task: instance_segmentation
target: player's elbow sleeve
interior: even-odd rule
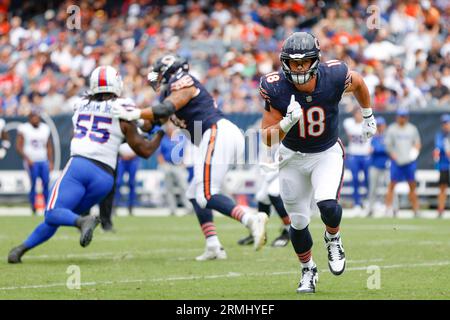
[[[171,116],[176,110],[175,106],[172,102],[168,100],[164,100],[163,102],[153,107],[152,106],[152,110],[155,120],[157,120]]]

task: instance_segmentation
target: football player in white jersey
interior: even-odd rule
[[[4,159],[6,156],[8,150],[11,146],[10,139],[9,141],[9,136],[6,130],[5,131],[6,124],[5,120],[0,118],[0,160]]]
[[[371,140],[363,138],[363,126],[364,120],[359,108],[355,108],[352,112],[353,116],[344,120],[343,125],[345,131],[348,138],[346,165],[352,174],[353,190],[354,208],[361,214],[362,206],[361,196],[359,192],[360,184],[359,173],[362,171],[364,175],[364,185],[367,191],[368,189],[368,172],[370,161]]]
[[[100,66],[93,71],[90,78],[90,84],[91,94],[76,103],[73,116],[74,134],[71,143],[71,157],[54,186],[50,195],[45,213],[45,219],[22,244],[10,251],[8,258],[8,263],[20,263],[24,253],[51,238],[60,226],[68,226],[80,228],[80,245],[85,248],[91,241],[94,230],[99,222],[99,217],[89,216],[80,217],[80,215],[99,202],[112,191],[114,180],[114,173],[120,145],[126,140],[132,149],[140,156],[147,158],[157,149],[164,134],[162,130],[157,132],[151,141],[145,139],[139,134],[135,123],[121,120],[113,117],[111,112],[114,104],[126,108],[135,108],[131,100],[119,98],[122,91],[122,79],[116,70],[109,66]]]
[[[42,183],[44,200],[45,202],[47,200],[49,191],[49,174],[52,169],[53,171],[53,147],[50,133],[50,129],[48,125],[41,122],[39,111],[38,109],[33,109],[29,115],[28,122],[20,125],[17,130],[16,148],[18,153],[23,159],[24,166],[29,175],[31,182],[31,187],[29,197],[33,214],[36,214],[36,209],[35,204],[37,179],[40,178]]]

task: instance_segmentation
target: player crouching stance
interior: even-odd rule
[[[120,145],[126,140],[132,149],[140,156],[148,158],[158,147],[164,132],[158,132],[153,139],[149,141],[140,136],[135,123],[125,121],[114,118],[112,114],[112,106],[123,108],[135,108],[132,100],[119,98],[122,91],[122,79],[116,70],[109,66],[102,66],[95,69],[90,76],[90,84],[91,94],[75,104],[73,117],[74,133],[71,143],[71,157],[55,184],[49,197],[44,220],[23,243],[9,252],[8,263],[20,263],[23,255],[29,250],[41,244],[51,238],[60,226],[66,226],[77,227],[80,231],[80,245],[84,247],[88,246],[92,239],[94,230],[99,222],[99,218],[94,216],[79,217],[108,195],[113,188],[116,163]]]
[[[268,146],[282,140],[279,151],[279,168],[281,197],[291,220],[290,235],[293,246],[302,266],[302,277],[297,290],[298,293],[314,293],[318,279],[317,267],[313,260],[311,250],[313,243],[308,227],[311,213],[310,205],[313,198],[319,208],[322,220],[326,227],[324,238],[328,254],[328,263],[330,271],[335,275],[341,275],[345,268],[345,255],[339,231],[342,214],[342,209],[338,202],[344,174],[344,150],[338,138],[338,104],[344,92],[352,92],[361,106],[364,119],[363,134],[366,140],[376,133],[376,123],[370,107],[370,98],[368,90],[361,76],[357,73],[349,70],[343,62],[336,60],[320,63],[320,49],[318,41],[313,35],[305,32],[298,32],[293,34],[284,42],[280,56],[282,71],[270,73],[261,78],[260,91],[266,102],[262,123],[263,139]]]

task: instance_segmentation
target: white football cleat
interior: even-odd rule
[[[259,250],[265,245],[266,241],[266,225],[268,221],[268,217],[266,213],[262,212],[258,212],[257,214],[251,216],[250,219],[248,228],[249,228],[254,240],[254,246],[255,250]]]
[[[315,293],[316,284],[317,284],[319,278],[318,274],[318,270],[315,264],[312,268],[303,268],[302,271],[302,277],[300,281],[299,285],[296,291],[298,293]]]
[[[343,273],[345,269],[345,265],[346,263],[344,250],[341,239],[340,235],[332,239],[328,239],[325,232],[324,239],[325,243],[328,253],[328,263],[330,271],[335,275],[339,275]]]
[[[215,259],[219,260],[223,260],[227,259],[227,255],[225,251],[222,247],[207,247],[202,255],[196,257],[196,261],[200,261],[215,260]]]

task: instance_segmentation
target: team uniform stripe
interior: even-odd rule
[[[200,228],[205,229],[209,227],[213,226],[215,225],[211,222],[207,222],[209,223],[205,223],[200,226],[202,227]]]
[[[345,167],[344,160],[343,162],[342,169],[339,186],[337,191],[336,194],[336,199],[338,200],[340,199],[340,195],[343,185],[344,179],[344,175]],[[343,159],[345,159],[346,155],[345,153],[345,149],[340,139],[338,139],[338,142],[342,150],[343,154]]]
[[[241,207],[237,206],[235,207],[234,207],[231,213],[231,217],[239,221],[241,221],[245,213]]]
[[[302,263],[306,263],[310,261],[312,254],[311,250],[307,250],[309,251],[303,253],[297,254],[297,256]]]
[[[326,227],[326,231],[331,234],[335,234],[339,232],[340,229],[339,226],[334,228],[327,226]]]
[[[99,75],[98,83],[99,87],[107,86],[107,85],[106,68],[100,68]]]
[[[216,229],[215,225],[211,222],[209,222],[202,225],[201,224],[202,231],[206,239],[207,238],[216,235],[217,235]]]
[[[66,173],[68,169],[69,168],[73,158],[70,158],[69,162],[66,165],[61,175],[56,182],[51,195],[50,200],[47,206],[47,210],[49,210],[53,209],[55,204],[58,197],[59,192],[59,188],[60,184]]]
[[[210,200],[211,196],[211,166],[212,158],[214,153],[217,131],[217,125],[213,124],[211,128],[211,132],[210,139],[208,145],[204,167],[204,195],[206,199],[206,200]]]

